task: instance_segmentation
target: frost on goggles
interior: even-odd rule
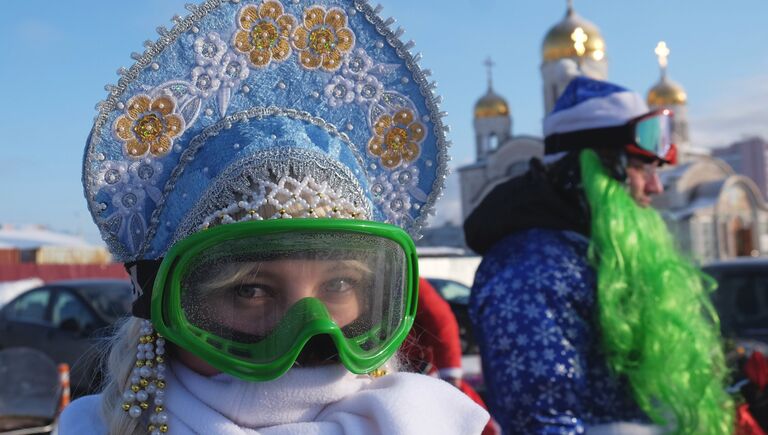
[[[409,256],[400,244],[393,240],[372,234],[338,231],[317,232],[309,230],[252,235],[207,246],[185,261],[183,267],[175,275],[177,294],[165,311],[176,311],[177,315],[165,315],[175,330],[184,329],[184,339],[199,355],[224,371],[249,379],[262,380],[276,378],[292,365],[306,342],[315,335],[328,333],[336,346],[341,361],[353,372],[364,373],[374,369],[393,353],[411,325],[405,322],[409,309],[410,289]],[[213,359],[205,358],[209,354],[218,354]]]

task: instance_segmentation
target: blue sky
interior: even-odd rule
[[[142,41],[156,38],[155,27],[169,25],[172,14],[185,14],[182,0],[157,0],[107,1],[83,0],[51,1],[6,1],[0,19],[0,83],[4,84],[0,107],[0,223],[23,224],[36,223],[98,241],[97,231],[86,210],[80,179],[82,152],[95,113],[94,104],[106,96],[103,85],[116,82],[118,66],[131,66],[130,52],[142,50]],[[688,93],[692,141],[698,146],[718,146],[754,133],[768,137],[768,31],[768,3],[764,0],[742,0],[727,3],[713,0],[596,0],[574,1],[577,12],[597,25],[606,41],[610,80],[644,93],[658,80],[659,72],[653,49],[659,40],[665,40],[671,50],[669,71],[671,78],[683,85]],[[423,54],[423,66],[432,69],[444,99],[454,145],[451,151],[454,166],[473,161],[472,105],[487,90],[483,60],[491,55],[496,63],[493,87],[510,102],[515,134],[539,135],[543,113],[539,68],[541,42],[547,30],[564,16],[566,0],[381,0],[385,15],[393,15]],[[438,208],[436,223],[455,218],[458,213],[458,191],[454,175],[445,198]]]

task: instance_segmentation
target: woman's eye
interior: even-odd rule
[[[265,297],[269,296],[269,292],[267,290],[264,286],[254,285],[250,285],[246,286],[240,286],[235,289],[235,293],[238,297],[251,299]]]
[[[350,278],[336,278],[328,281],[324,283],[323,288],[324,291],[332,293],[343,293],[351,291],[356,289],[358,285],[358,281]]]

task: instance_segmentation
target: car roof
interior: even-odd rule
[[[94,278],[92,279],[79,279],[63,280],[53,281],[45,284],[45,286],[75,287],[77,288],[90,287],[97,287],[105,285],[119,285],[121,284],[130,285],[130,281],[128,280],[105,278]]]
[[[707,264],[703,266],[703,269],[708,270],[717,270],[719,271],[732,269],[759,268],[764,268],[768,269],[768,257],[739,257],[731,259],[718,261]]]

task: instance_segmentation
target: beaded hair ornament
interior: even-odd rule
[[[89,209],[115,259],[127,262],[161,259],[173,243],[208,226],[253,219],[332,217],[366,219],[399,225],[416,238],[440,193],[447,173],[446,132],[430,72],[417,66],[421,56],[412,52],[413,42],[401,42],[402,28],[393,29],[394,19],[380,17],[381,7],[359,0],[208,0],[198,6],[187,5],[190,15],[173,17],[174,28],[158,27],[159,40],[145,42],[145,52],[130,55],[136,62],[129,68],[120,68],[118,84],[105,86],[109,96],[97,105],[98,113],[85,150],[83,182]],[[149,432],[168,431],[162,401],[163,342],[146,322],[137,356],[138,360],[123,406],[133,416],[138,417],[155,395],[155,407]]]

